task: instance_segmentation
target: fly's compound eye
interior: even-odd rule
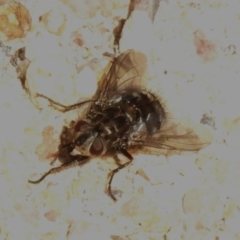
[[[101,155],[99,154],[103,153],[104,149],[104,145],[101,137],[96,137],[93,142],[90,149],[90,153],[94,155]]]
[[[81,120],[79,121],[75,124],[74,129],[76,132],[82,132],[88,129],[89,129],[89,124],[85,121]]]
[[[151,112],[153,113],[149,113],[147,117],[145,122],[147,130],[149,134],[152,134],[156,132],[160,129],[161,125],[160,118],[159,120],[159,115],[155,112]]]

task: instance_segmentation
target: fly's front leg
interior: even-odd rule
[[[111,198],[115,201],[117,200],[113,194],[112,193],[111,185],[114,175],[120,170],[126,167],[132,162],[133,158],[126,150],[122,150],[122,154],[128,158],[130,160],[124,164],[121,165],[117,168],[113,170],[110,174],[108,186],[108,193]]]
[[[69,168],[82,165],[89,161],[89,157],[83,156],[82,155],[80,159],[80,156],[79,158],[62,164],[61,166],[50,169],[49,171],[44,174],[43,175],[42,177],[37,180],[33,181],[32,180],[28,180],[29,183],[36,184],[40,183],[41,181],[45,179],[48,175],[57,173]]]
[[[79,108],[80,106],[86,103],[92,102],[95,100],[88,100],[74,104],[67,106],[66,106],[51,99],[46,96],[41,94],[37,94],[37,97],[41,97],[49,101],[50,105],[50,106],[59,111],[64,113],[65,112]]]

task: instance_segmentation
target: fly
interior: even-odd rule
[[[39,179],[35,181],[29,180],[30,183],[36,184],[41,182],[44,178],[50,174],[56,173],[68,168],[75,166],[81,166],[97,156],[104,157],[116,157],[120,154],[126,158],[127,162],[119,166],[109,174],[108,191],[109,196],[115,201],[116,199],[112,192],[111,185],[114,176],[117,172],[126,167],[134,160],[132,153],[135,150],[142,151],[146,148],[158,150],[164,148],[171,150],[196,151],[203,148],[204,144],[198,142],[197,136],[190,134],[179,135],[173,134],[165,134],[169,131],[162,131],[166,118],[166,113],[159,99],[153,94],[148,91],[141,88],[141,78],[146,61],[146,57],[143,53],[133,50],[129,50],[116,57],[108,73],[100,82],[98,89],[94,97],[91,99],[74,104],[70,106],[65,106],[58,103],[43,95],[38,95],[48,100],[51,105],[60,111],[64,112],[75,109],[80,109],[85,103],[89,105],[87,113],[79,119],[72,121],[68,127],[64,126],[60,136],[60,143],[55,157],[63,164],[59,166],[51,169],[47,172]]]

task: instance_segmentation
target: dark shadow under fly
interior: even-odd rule
[[[65,106],[50,99],[42,94],[38,96],[48,100],[51,106],[63,112],[81,108],[83,105],[88,104],[88,108],[85,115],[75,121],[72,121],[68,127],[64,126],[60,136],[60,143],[55,157],[63,164],[58,167],[52,168],[39,179],[35,181],[29,180],[30,183],[40,183],[48,174],[56,173],[68,168],[82,165],[97,156],[108,156],[115,157],[120,154],[124,156],[128,161],[120,165],[109,174],[108,191],[109,196],[114,200],[116,200],[111,188],[111,184],[115,174],[122,169],[128,166],[133,160],[132,152],[136,150],[143,152],[145,148],[159,150],[165,148],[171,150],[196,151],[202,148],[206,145],[201,143],[196,135],[189,133],[178,135],[170,129],[163,131],[166,118],[166,113],[159,99],[153,94],[145,90],[141,87],[142,83],[142,75],[146,67],[146,57],[143,53],[133,50],[129,50],[116,57],[109,71],[101,80],[95,96],[91,99],[74,104],[70,106]],[[152,154],[157,154],[154,150]]]

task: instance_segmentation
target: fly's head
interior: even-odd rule
[[[69,127],[64,127],[60,136],[61,141],[59,146],[58,155],[60,161],[63,162],[70,161],[80,156],[87,156],[87,157],[103,155],[105,152],[105,144],[103,139],[100,135],[98,131],[94,130],[94,125],[90,123],[86,120],[79,120],[79,121],[71,123]]]

